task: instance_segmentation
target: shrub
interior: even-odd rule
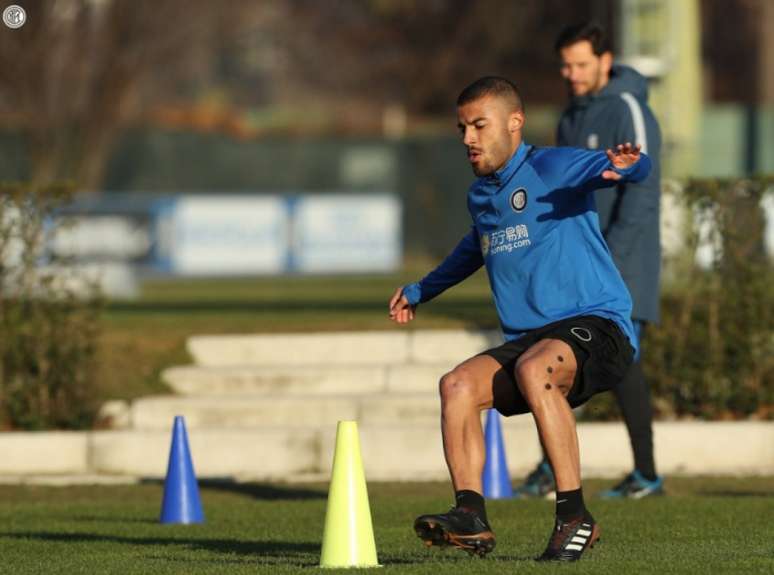
[[[774,418],[774,268],[765,251],[764,242],[765,219],[761,203],[765,194],[772,193],[772,177],[744,180],[691,180],[679,195],[687,217],[684,232],[685,244],[681,253],[668,263],[671,281],[662,290],[662,320],[660,326],[649,326],[643,345],[643,367],[651,385],[656,415],[664,418],[691,417],[711,419]],[[593,403],[584,415],[585,419],[611,419],[619,417],[612,394]],[[707,270],[697,265],[695,255],[700,242],[711,247],[712,260]]]
[[[75,429],[91,427],[98,407],[95,376],[97,344],[102,301],[94,285],[86,285],[86,294],[74,284],[77,274],[68,267],[68,261],[46,261],[45,245],[54,228],[52,214],[71,194],[66,186],[35,188],[23,185],[0,184],[0,425],[7,429]]]

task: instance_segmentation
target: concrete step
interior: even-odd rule
[[[411,393],[405,394],[298,396],[269,395],[265,396],[241,396],[233,395],[214,398],[210,396],[162,396],[142,398],[133,402],[130,409],[131,428],[141,430],[169,430],[175,415],[184,415],[188,428],[218,428],[222,429],[270,426],[293,426],[297,427],[334,426],[338,420],[357,420],[366,425],[391,423],[396,424],[437,424],[440,420],[440,403],[436,393]]]
[[[30,475],[82,475],[152,477],[162,478],[166,472],[171,438],[171,420],[167,430],[146,430],[71,432],[7,432],[0,434],[0,475],[7,477]],[[334,451],[336,425],[319,427],[280,426],[240,429],[189,429],[188,435],[197,477],[232,477],[239,479],[293,481],[311,479],[329,480]],[[659,472],[665,474],[774,475],[774,422],[655,422],[654,439]],[[448,479],[443,453],[439,428],[437,424],[359,425],[360,443],[367,480],[411,480]],[[623,423],[580,423],[578,427],[583,477],[619,477],[630,470],[632,463],[628,437]],[[540,456],[534,425],[529,415],[502,419],[502,426],[508,466],[512,480],[517,481],[531,469]]]
[[[462,330],[417,330],[411,332],[410,341],[409,362],[419,364],[443,364],[448,363],[455,365],[490,348],[503,344],[503,337],[499,330],[476,331]]]
[[[258,427],[242,429],[188,428],[188,435],[194,466],[198,477],[232,477],[242,480],[268,481],[329,480],[335,448],[336,424],[319,427]],[[367,480],[398,480],[415,481],[448,479],[438,423],[402,425],[389,424],[371,425],[358,422],[362,458]],[[90,443],[90,471],[94,473],[162,478],[166,472],[170,442],[170,430],[133,430],[94,433]],[[540,454],[533,424],[525,418],[521,424],[507,426],[506,437],[511,439],[512,447],[508,453],[520,453],[515,473],[524,474]]]
[[[248,365],[271,366],[362,366],[403,364],[407,362],[418,363],[457,363],[501,342],[501,335],[495,331],[429,330],[395,330],[391,331],[331,332],[288,334],[224,335],[194,336],[187,341],[188,350],[197,365],[208,366],[241,366]]]
[[[59,431],[49,431],[45,432],[0,432],[0,451],[3,455],[0,459],[0,475],[33,474],[69,474],[86,472],[89,460],[89,432]]]
[[[190,429],[188,435],[194,468],[198,478],[221,477],[284,481],[315,474],[319,476],[321,441],[319,428],[268,428],[247,430]],[[98,474],[131,475],[149,478],[164,478],[168,464],[171,436],[170,431],[152,430],[94,432],[90,444],[90,471]]]
[[[189,429],[189,437],[195,467],[200,476],[231,476],[242,479],[271,480],[329,479],[335,444],[335,424],[317,428],[291,427],[256,428],[243,430]],[[656,422],[653,428],[660,474],[774,474],[774,422]],[[448,479],[439,426],[426,424],[398,425],[367,425],[360,423],[359,432],[365,472],[368,480],[413,480]],[[90,472],[161,477],[165,474],[171,433],[167,431],[122,431],[93,433],[89,451]],[[580,423],[578,428],[583,476],[588,477],[619,477],[631,470],[631,449],[623,423]],[[515,481],[525,476],[540,458],[540,450],[532,417],[518,416],[502,420],[506,456],[511,478]]]
[[[439,378],[453,367],[453,363],[442,364],[377,366],[286,366],[282,367],[238,366],[184,366],[168,368],[162,372],[162,379],[177,393],[187,395],[255,394],[260,395],[273,394],[296,395],[358,393],[362,394],[393,393],[436,392]]]

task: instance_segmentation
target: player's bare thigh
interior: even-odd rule
[[[463,362],[441,378],[440,385],[441,397],[448,400],[456,397],[464,396],[465,400],[471,402],[481,410],[491,408],[496,397],[498,404],[502,401],[512,401],[516,393],[516,389],[509,375],[495,359],[487,355],[478,355]]]
[[[565,397],[572,387],[577,369],[577,362],[573,350],[566,342],[556,339],[544,339],[537,342],[525,351],[516,362],[514,375],[520,387],[542,388],[546,390],[558,389]]]

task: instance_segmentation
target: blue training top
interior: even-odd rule
[[[626,170],[614,169],[604,152],[569,148],[538,148],[522,143],[504,167],[492,174],[477,179],[468,190],[468,208],[473,221],[472,229],[443,262],[420,281],[404,287],[403,293],[412,305],[428,301],[469,276],[485,264],[505,340],[514,340],[529,331],[563,319],[583,315],[595,315],[613,320],[619,325],[636,351],[638,346],[631,321],[632,301],[600,231],[592,190],[611,185],[601,177],[603,171],[613,169],[623,176],[623,181],[638,182],[647,176],[652,162],[644,153],[638,162]]]

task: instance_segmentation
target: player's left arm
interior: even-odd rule
[[[589,150],[567,147],[549,149],[536,160],[536,167],[542,178],[551,189],[572,189],[587,193],[597,188],[608,187],[611,183],[640,181],[646,177],[651,167],[650,158],[637,146],[627,142],[606,151]]]
[[[615,182],[620,182],[625,179],[628,182],[638,182],[644,180],[650,171],[651,167],[651,163],[650,158],[641,151],[641,144],[632,144],[630,141],[610,149],[606,150],[605,154],[609,161],[610,167],[604,170],[601,175],[603,179]]]

